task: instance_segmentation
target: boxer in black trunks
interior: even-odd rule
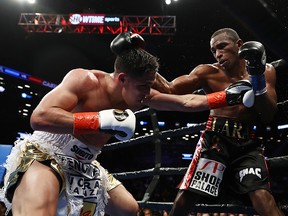
[[[222,183],[228,171],[233,180],[227,184],[232,186],[234,192],[248,195],[255,210],[262,216],[278,216],[283,215],[276,204],[270,189],[268,172],[260,143],[254,136],[252,128],[256,124],[266,124],[271,122],[277,110],[277,97],[275,89],[276,75],[275,70],[271,64],[266,64],[266,56],[264,47],[261,43],[254,41],[243,43],[236,31],[230,28],[224,28],[217,31],[211,36],[210,45],[211,51],[217,62],[213,64],[202,64],[193,69],[191,73],[176,78],[170,83],[158,73],[153,87],[162,93],[155,91],[143,103],[160,110],[168,110],[189,111],[186,107],[188,101],[179,102],[183,94],[189,93],[202,88],[208,94],[225,89],[229,85],[241,80],[246,79],[251,81],[255,95],[255,101],[254,106],[250,108],[240,105],[223,107],[218,109],[211,109],[207,125],[196,147],[193,159],[182,181],[171,211],[169,216],[186,216],[190,213],[193,206],[202,197],[213,198],[218,197],[221,192],[221,187],[226,185]],[[178,101],[176,106],[174,101]]]

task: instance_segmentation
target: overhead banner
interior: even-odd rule
[[[30,75],[13,69],[3,66],[0,65],[0,72],[14,77],[19,78],[23,80],[30,81],[37,83],[50,88],[54,88],[58,85],[51,82],[44,80],[41,79]]]
[[[102,14],[69,14],[69,24],[72,25],[119,25],[122,18],[123,17],[118,16],[114,16]]]

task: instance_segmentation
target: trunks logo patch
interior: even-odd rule
[[[189,187],[198,191],[200,191],[215,197],[217,197],[219,192],[220,183],[221,183],[226,166],[223,164],[219,162],[212,160],[204,158],[200,158],[196,169],[190,185]]]
[[[99,177],[100,173],[100,171],[98,167],[96,167],[89,163],[84,163],[72,157],[64,155],[58,154],[56,154],[58,158],[59,163],[63,169],[69,172],[75,172],[80,174],[86,177],[87,178],[91,179]]]
[[[78,160],[90,160],[94,157],[94,153],[93,155],[88,147],[78,147],[77,145],[73,145],[71,149],[71,152],[74,152],[75,156]]]
[[[97,198],[99,194],[101,185],[100,178],[98,179],[92,179],[94,180],[89,179],[79,176],[69,175],[69,180],[68,178],[69,184],[69,190],[70,194],[76,197],[93,198]]]
[[[244,176],[245,177],[247,175],[253,175],[259,177],[261,180],[261,168],[244,168],[246,169],[241,169],[243,170],[239,171],[239,174],[240,182],[242,182]]]

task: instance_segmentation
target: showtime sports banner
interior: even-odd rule
[[[69,14],[69,24],[72,25],[119,25],[122,18],[123,17],[117,16],[108,16],[104,14]]]

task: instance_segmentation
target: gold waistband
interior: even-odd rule
[[[211,116],[209,116],[209,117],[206,124],[206,130],[216,132],[226,136],[235,138],[240,139],[244,139],[253,138],[254,136],[253,126],[242,122],[236,121],[232,119],[222,118]]]

